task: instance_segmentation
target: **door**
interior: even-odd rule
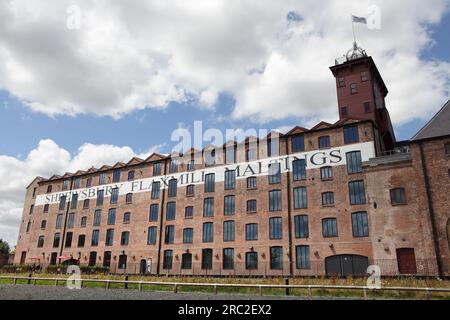
[[[121,269],[126,269],[127,265],[127,255],[123,254],[119,256],[119,264],[118,268]]]
[[[24,251],[20,253],[22,254],[21,255],[20,264],[25,264],[26,259],[26,255],[27,253],[28,252]]]
[[[50,265],[56,265],[58,253],[57,252],[54,252],[51,254]]]
[[[355,275],[360,276],[365,275],[368,267],[368,257],[357,255],[336,255],[325,258],[326,274],[330,276],[344,276]]]
[[[141,259],[140,264],[140,274],[146,274],[146,270],[147,264],[145,259]]]
[[[103,267],[110,267],[111,261],[111,253],[110,251],[106,251],[105,253],[104,251],[103,263]]]
[[[88,265],[91,266],[95,266],[96,264],[97,252],[90,252]]]
[[[398,268],[399,274],[416,274],[417,272],[416,262],[414,250],[413,248],[402,248],[396,250],[397,256]]]

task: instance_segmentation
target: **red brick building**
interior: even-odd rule
[[[449,210],[450,180],[450,102],[410,141],[396,142],[385,100],[388,90],[372,58],[356,47],[329,69],[335,75],[340,119],[334,124],[322,122],[310,129],[296,127],[282,135],[271,134],[264,139],[249,138],[241,142],[231,142],[222,146],[188,151],[182,158],[153,154],[146,159],[133,158],[128,162],[46,178],[37,177],[27,188],[15,259],[15,263],[51,265],[72,262],[84,265],[109,267],[113,272],[168,274],[253,275],[281,275],[364,274],[369,265],[379,265],[382,275],[410,274],[429,275],[450,275],[450,214]]]

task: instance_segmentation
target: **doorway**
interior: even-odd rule
[[[416,274],[417,272],[416,262],[414,250],[413,248],[401,248],[396,250],[397,256],[398,270],[399,274]]]
[[[327,257],[325,260],[326,275],[331,276],[348,276],[352,275],[361,276],[365,276],[367,271],[368,265],[368,257],[357,255],[348,255],[338,255]]]
[[[140,264],[140,274],[144,275],[145,274],[147,273],[147,263],[145,259],[141,259]]]

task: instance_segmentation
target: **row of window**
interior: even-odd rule
[[[352,229],[354,237],[367,237],[369,234],[367,212],[357,212],[352,214]],[[307,215],[299,215],[294,217],[295,238],[309,238],[309,224]],[[273,217],[269,219],[269,240],[278,240],[283,238],[282,217]],[[322,220],[322,234],[324,238],[334,237],[338,237],[337,218],[326,218]],[[235,241],[235,220],[223,221],[223,242]],[[214,222],[203,223],[202,236],[202,242],[207,243],[214,242]],[[245,241],[254,241],[258,240],[258,223],[250,223],[245,225]],[[175,229],[175,225],[168,225],[165,227],[164,244],[174,244]],[[148,235],[147,244],[152,245],[157,244],[157,226],[152,226],[148,228]],[[188,244],[193,243],[194,228],[183,228],[183,243]],[[114,237],[114,229],[107,229],[105,243],[106,246],[112,246]],[[97,246],[99,239],[99,230],[92,230],[91,246]],[[121,245],[128,245],[130,234],[128,230],[121,233]],[[67,232],[65,246],[70,247],[72,243],[73,232]],[[55,233],[54,238],[53,246],[58,248],[61,235],[60,233]],[[78,247],[84,247],[85,235],[79,235]],[[38,247],[43,247],[44,243],[44,236],[40,236],[38,240]]]
[[[306,245],[301,245],[295,247],[296,259],[296,269],[311,269],[310,254],[310,248]],[[274,247],[270,247],[270,255],[269,259],[270,263],[270,269],[275,270],[279,270],[283,269],[284,262],[283,261],[283,248],[278,246]],[[230,270],[234,269],[234,265],[235,257],[234,248],[224,248],[222,251],[222,268],[225,270]],[[201,268],[205,270],[209,270],[213,268],[213,249],[202,249]],[[245,252],[245,268],[248,270],[254,270],[258,269],[258,253],[254,251]],[[163,256],[163,269],[170,270],[173,266],[173,250],[165,250]],[[192,254],[188,252],[182,254],[181,259],[181,269],[192,269]]]

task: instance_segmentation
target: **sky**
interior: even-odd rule
[[[355,24],[357,43],[372,56],[389,90],[386,101],[398,140],[406,140],[413,136],[449,98],[450,68],[450,13],[450,0],[398,0],[312,1],[217,0],[87,1],[46,0],[40,1],[6,0],[0,2],[0,222],[0,237],[14,245],[17,239],[25,188],[38,175],[43,177],[128,160],[134,156],[146,157],[153,152],[169,153],[176,143],[170,139],[176,129],[192,130],[194,121],[202,121],[203,128],[279,129],[283,132],[296,125],[311,127],[322,120],[332,122],[338,120],[335,82],[329,67],[353,45],[351,14],[368,18],[369,25]]]

